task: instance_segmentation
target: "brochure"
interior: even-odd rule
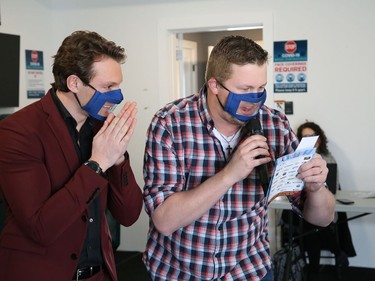
[[[316,148],[315,150],[314,146],[319,136],[314,136],[312,137],[306,137],[302,139],[300,144],[295,152],[281,157],[276,160],[275,169],[271,179],[267,194],[267,203],[269,204],[277,197],[282,196],[293,195],[294,193],[302,191],[304,186],[304,182],[296,177],[297,176],[299,167],[304,163],[312,159],[315,153]]]

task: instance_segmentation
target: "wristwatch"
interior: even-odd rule
[[[106,177],[106,176],[102,170],[100,166],[96,161],[90,160],[88,161],[87,161],[83,164],[85,165],[91,169],[95,171],[95,173],[96,173],[104,177],[105,179]]]

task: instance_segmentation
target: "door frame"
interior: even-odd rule
[[[189,32],[203,32],[225,30],[228,28],[241,28],[245,26],[249,27],[263,25],[263,41],[264,47],[271,55],[273,52],[273,17],[271,12],[265,12],[256,14],[246,13],[238,13],[235,18],[227,17],[220,14],[213,14],[202,16],[198,16],[191,20],[191,17],[176,16],[160,19],[158,23],[158,29],[159,71],[158,75],[159,87],[159,107],[164,105],[169,102],[174,100],[176,96],[175,92],[176,86],[174,71],[174,57],[173,53],[175,48],[175,34]],[[268,91],[269,95],[266,103],[273,104],[273,86]],[[269,81],[273,81],[272,76],[273,70],[269,66],[267,72]]]
[[[174,99],[176,99],[188,96],[195,93],[193,92],[186,92],[186,74],[185,70],[186,62],[184,54],[186,50],[191,50],[192,58],[190,62],[191,66],[195,68],[192,72],[192,81],[193,87],[196,91],[198,87],[198,73],[196,69],[198,61],[197,60],[197,52],[198,54],[197,46],[197,42],[192,41],[188,40],[184,40],[182,36],[178,36],[181,34],[177,34],[175,46],[175,50],[174,54],[175,58],[175,62],[173,66],[173,72],[175,75],[174,82],[175,80],[175,89],[174,91],[175,95]]]

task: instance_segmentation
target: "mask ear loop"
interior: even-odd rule
[[[225,108],[221,102],[217,95],[216,96],[218,101],[223,110],[225,111]]]
[[[229,89],[226,88],[222,83],[215,79],[217,84],[224,89],[230,93]],[[218,95],[216,95],[218,101],[223,110],[224,111],[225,111],[225,107],[222,103],[218,97]]]
[[[78,98],[77,94],[73,92],[73,94],[77,101],[80,107],[82,108],[82,106]]]
[[[97,91],[97,89],[88,83],[84,83],[86,84],[84,85],[89,87],[95,91]]]
[[[91,83],[86,83],[81,80],[83,79],[77,78],[80,79],[83,83],[84,85],[89,87],[95,91],[95,92],[97,91],[96,88],[91,85],[89,84]],[[77,94],[74,92],[73,93],[80,107],[83,108],[83,107],[79,99],[78,98]]]

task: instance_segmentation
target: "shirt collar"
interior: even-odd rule
[[[207,87],[208,86],[204,85],[199,92],[199,98],[198,105],[200,118],[201,118],[203,123],[207,128],[210,134],[213,131],[214,127],[214,122],[209,112],[207,102]]]
[[[58,109],[65,122],[72,122],[72,124],[75,128],[77,126],[77,122],[76,121],[65,107],[62,103],[58,97],[54,88],[52,88],[51,91],[52,98]]]

